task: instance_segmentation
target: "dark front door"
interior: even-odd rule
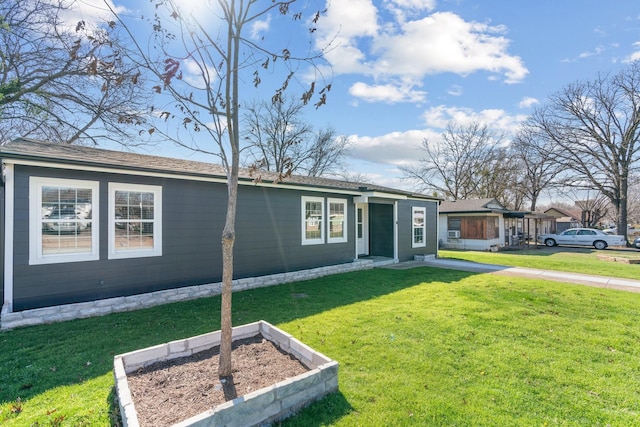
[[[369,205],[369,221],[370,255],[375,256],[380,256],[394,258],[394,239],[393,216],[393,204],[375,204],[373,203]]]

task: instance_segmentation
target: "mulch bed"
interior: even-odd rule
[[[206,411],[224,402],[308,371],[299,361],[281,350],[271,342],[259,336],[234,342],[232,353],[232,377],[222,383],[218,376],[218,364],[219,346],[187,357],[156,363],[133,373],[128,374],[127,379],[139,420],[140,426],[168,426]]]

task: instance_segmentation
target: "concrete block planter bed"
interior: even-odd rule
[[[278,349],[294,358],[304,366],[305,372],[272,385],[255,390],[218,405],[173,425],[178,426],[247,426],[264,425],[284,419],[314,401],[328,394],[338,390],[338,363],[315,351],[285,332],[264,321],[257,322],[233,328],[233,342],[258,337],[273,343]],[[114,373],[116,389],[123,425],[133,427],[143,424],[138,418],[134,394],[130,388],[128,376],[159,363],[192,356],[218,347],[220,342],[220,330],[211,333],[171,342],[115,356],[114,361]]]

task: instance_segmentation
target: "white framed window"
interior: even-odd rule
[[[426,208],[422,207],[412,207],[412,248],[422,247],[426,247],[426,224],[425,220],[426,214]]]
[[[98,204],[99,185],[98,181],[91,181],[38,177],[30,177],[29,186],[29,265],[99,260],[99,208]]]
[[[302,245],[319,244],[323,244],[325,240],[324,237],[324,198],[312,197],[302,197]]]
[[[143,185],[120,183],[109,183],[108,187],[109,197],[108,215],[109,259],[117,259],[156,256],[162,256],[162,188],[158,186]]]
[[[330,243],[347,242],[347,201],[344,199],[330,199],[328,201],[328,242]]]

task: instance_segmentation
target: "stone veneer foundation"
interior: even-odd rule
[[[283,419],[324,396],[338,390],[338,363],[315,351],[285,332],[264,321],[249,324],[233,328],[233,341],[260,335],[295,357],[311,370],[302,374],[229,401],[175,425],[180,427],[193,426],[252,426],[269,424]],[[116,356],[114,360],[114,373],[117,395],[124,427],[135,427],[139,426],[135,405],[128,386],[127,374],[145,366],[161,361],[188,356],[219,345],[220,339],[220,330],[211,333],[172,342]]]
[[[80,303],[70,304],[13,312],[6,303],[0,312],[0,329],[5,330],[21,327],[105,315],[116,312],[131,311],[163,304],[219,295],[221,291],[221,283],[209,284],[177,288],[130,296],[117,297]],[[373,268],[375,263],[370,260],[355,260],[354,262],[305,270],[233,280],[233,292],[256,288],[270,286],[297,281],[306,280],[334,274]]]

